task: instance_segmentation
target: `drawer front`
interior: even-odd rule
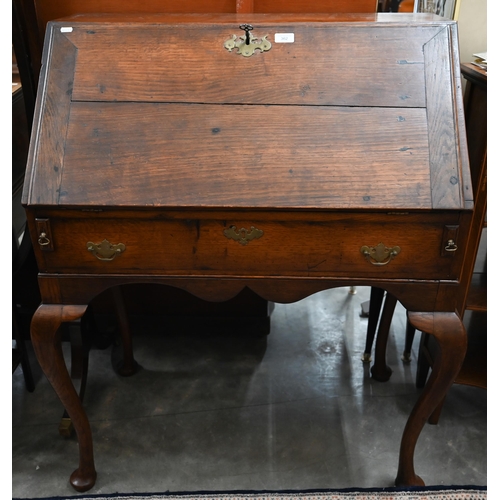
[[[44,227],[50,226],[50,245],[39,245],[40,267],[45,272],[112,274],[121,273],[171,275],[295,276],[314,277],[387,278],[418,279],[456,279],[453,263],[458,254],[455,247],[457,226],[446,226],[441,219],[425,223],[406,221],[388,223],[344,220],[331,222],[247,220],[112,220],[52,219],[44,223]]]

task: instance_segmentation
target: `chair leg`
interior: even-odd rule
[[[89,352],[93,338],[97,329],[90,306],[89,306],[84,316],[81,318],[79,331],[70,328],[71,350],[71,380],[80,380],[79,397],[82,404],[84,398],[88,373]],[[137,364],[133,357],[132,340],[128,317],[123,299],[122,293],[119,287],[113,288],[113,297],[115,309],[118,318],[120,334],[123,347],[123,361],[118,368],[118,372],[123,376],[129,376],[135,374],[137,370]],[[64,437],[71,437],[74,431],[72,422],[67,412],[65,410],[59,425],[59,434]]]
[[[361,360],[365,363],[369,363],[371,360],[371,353],[381,309],[385,291],[382,288],[372,287],[370,291],[370,298],[368,322],[365,349]]]
[[[386,296],[376,340],[375,355],[375,362],[371,369],[372,376],[375,380],[384,382],[389,380],[393,370],[386,364],[386,353],[389,331],[397,301],[396,297],[387,292]]]
[[[14,332],[14,338],[19,355],[19,359],[23,373],[26,388],[29,392],[33,392],[35,388],[35,384],[29,360],[28,355],[22,334],[19,327],[19,322],[18,322],[16,306],[14,304],[13,311],[12,320]]]
[[[411,324],[408,320],[406,324],[405,341],[405,345],[403,354],[401,358],[403,362],[407,363],[411,362],[411,351],[414,338],[416,330]]]

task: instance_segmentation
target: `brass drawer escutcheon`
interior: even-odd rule
[[[110,261],[125,251],[126,246],[122,243],[112,244],[106,239],[99,243],[87,242],[87,250],[93,254],[97,259],[104,261]]]
[[[253,30],[253,26],[248,24],[242,24],[239,28],[245,31],[245,36],[238,37],[234,35],[229,39],[224,42],[224,47],[231,53],[233,49],[237,49],[237,53],[245,57],[251,57],[254,53],[258,49],[264,52],[270,50],[272,46],[270,41],[266,39],[268,35],[263,36],[260,40],[249,33]]]
[[[233,225],[223,231],[224,235],[229,239],[233,239],[242,245],[247,245],[251,240],[260,238],[264,233],[263,231],[256,228],[252,225],[249,231],[244,228],[237,230],[235,225]]]
[[[385,246],[383,243],[379,243],[377,246],[373,247],[366,246],[362,246],[360,250],[362,254],[366,257],[367,261],[376,266],[383,266],[388,264],[393,258],[399,254],[401,250],[399,246],[395,246],[390,248]]]

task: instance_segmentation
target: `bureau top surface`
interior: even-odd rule
[[[415,210],[471,208],[472,203],[462,110],[456,24],[428,15],[275,16],[271,15],[166,15],[129,18],[114,16],[78,16],[51,23],[48,27],[23,199],[26,206],[278,209],[410,209]],[[238,54],[238,43],[256,48],[252,56]],[[239,26],[243,23],[253,26],[247,35]]]

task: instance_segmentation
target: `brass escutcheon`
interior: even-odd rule
[[[224,229],[223,233],[228,239],[232,239],[236,241],[242,245],[247,245],[251,240],[260,238],[264,233],[263,231],[256,228],[252,225],[249,231],[244,228],[237,230],[235,225],[231,225],[228,229]]]
[[[266,39],[268,35],[263,36],[261,40],[252,35],[249,31],[253,30],[253,26],[246,24],[242,24],[239,28],[245,31],[245,36],[236,37],[233,33],[232,37],[224,42],[224,47],[231,53],[233,49],[237,49],[237,54],[243,55],[245,57],[251,57],[257,49],[263,52],[270,50],[272,46],[270,41]]]
[[[385,246],[383,243],[379,243],[377,246],[373,247],[366,246],[362,246],[360,250],[361,252],[366,258],[370,263],[376,266],[383,266],[388,264],[393,258],[399,254],[401,250],[399,246],[395,246],[390,248]]]
[[[106,239],[99,243],[87,242],[87,250],[93,254],[97,259],[104,261],[110,261],[125,251],[126,246],[122,243],[112,244]]]

